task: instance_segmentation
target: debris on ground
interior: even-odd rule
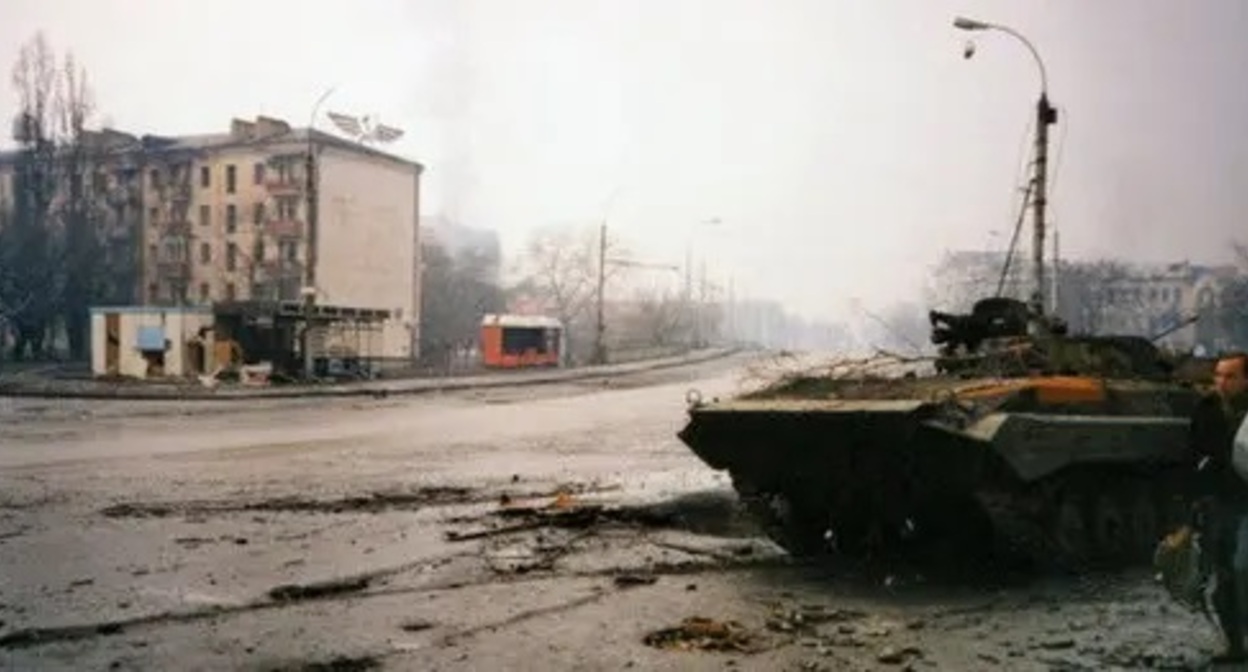
[[[357,577],[307,584],[287,584],[275,587],[268,592],[269,598],[277,602],[290,602],[320,599],[365,590],[370,586],[371,580],[365,577]]]
[[[414,619],[405,622],[400,625],[400,629],[406,632],[420,632],[434,628],[436,624],[431,621],[420,619]]]
[[[654,584],[658,581],[658,577],[652,574],[642,574],[630,573],[628,574],[621,574],[614,577],[614,584],[618,587],[623,588]]]
[[[795,608],[779,606],[774,606],[766,622],[766,627],[775,632],[791,633],[802,631],[808,631],[821,624],[828,623],[841,623],[860,620],[866,618],[865,612],[851,609],[832,608],[821,605],[802,605]]]
[[[736,621],[717,621],[709,618],[694,616],[685,619],[676,627],[662,629],[646,635],[642,642],[651,647],[668,650],[690,651],[694,650],[711,651],[727,651],[745,653],[755,653],[768,648],[768,643],[761,635],[752,632]]]
[[[876,660],[881,663],[889,665],[899,665],[910,662],[914,659],[923,657],[922,651],[916,647],[902,647],[886,646],[876,655]]]

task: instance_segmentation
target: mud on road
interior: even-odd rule
[[[1215,648],[1214,630],[1198,616],[1174,608],[1146,574],[1121,574],[1058,578],[979,571],[960,581],[936,580],[918,557],[908,568],[795,563],[761,535],[737,505],[725,477],[709,470],[676,440],[685,392],[694,386],[710,395],[732,393],[738,375],[724,362],[637,378],[397,400],[316,404],[273,402],[234,410],[97,404],[11,409],[21,420],[0,425],[0,668],[27,670],[482,670],[724,670],[966,670],[1189,669]]]
[[[515,483],[493,491],[454,487],[401,493],[367,493],[344,499],[307,499],[135,502],[107,507],[93,515],[124,525],[159,524],[177,561],[132,572],[129,582],[82,577],[29,597],[39,602],[59,591],[85,607],[55,625],[39,625],[29,602],[8,600],[1,608],[0,658],[10,669],[725,669],[851,670],[856,669],[1193,669],[1213,644],[1207,625],[1170,605],[1145,575],[1106,575],[1067,579],[1018,576],[982,576],[972,584],[936,583],[912,574],[883,577],[846,566],[795,563],[762,537],[725,488],[643,503],[601,485],[566,486],[550,492]],[[410,516],[423,510],[439,538],[408,559],[326,579],[277,583],[230,600],[144,612],[125,605],[154,575],[183,573],[190,556],[214,547],[226,549],[219,566],[237,566],[259,546],[289,544],[291,528],[358,524],[360,517]],[[190,532],[213,521],[252,531],[225,537]],[[258,533],[267,526],[282,534]]]

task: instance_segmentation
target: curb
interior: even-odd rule
[[[426,394],[452,391],[545,385],[645,372],[698,364],[728,357],[738,353],[740,349],[728,348],[692,355],[615,365],[592,366],[546,374],[502,374],[495,378],[471,377],[434,379],[426,378],[384,382],[368,382],[306,387],[228,388],[187,387],[180,389],[131,387],[119,385],[80,389],[56,389],[54,384],[47,386],[28,386],[22,383],[0,383],[0,398],[86,399],[132,401],[237,401],[273,399],[376,397]]]

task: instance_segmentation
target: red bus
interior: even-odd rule
[[[486,314],[483,319],[481,330],[481,362],[487,368],[498,368],[559,367],[564,363],[564,350],[565,338],[563,324],[554,317]]]

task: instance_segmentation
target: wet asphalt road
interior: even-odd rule
[[[746,361],[734,360],[583,383],[383,400],[275,401],[246,404],[0,401],[0,665],[6,669],[280,670],[821,669],[1189,669],[1216,645],[1209,624],[1170,605],[1146,576],[1130,574],[1077,579],[981,577],[977,585],[937,585],[909,575],[867,580],[847,571],[792,563],[738,514],[726,478],[706,468],[677,442],[686,390],[695,386],[709,396],[739,390]],[[729,651],[675,650],[646,645],[646,636],[695,616],[712,618],[731,635]],[[500,526],[515,528],[507,534],[473,535]]]

